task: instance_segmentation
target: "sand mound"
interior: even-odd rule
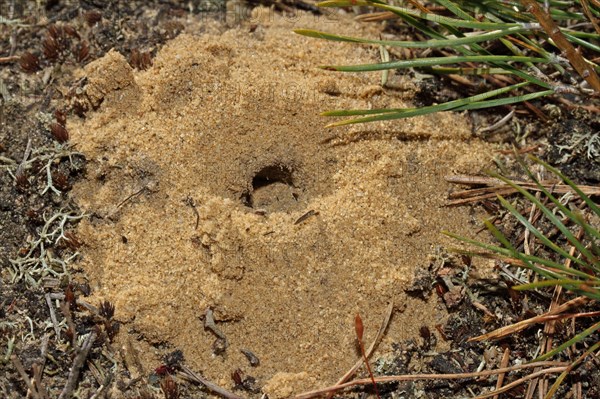
[[[92,217],[81,225],[78,233],[86,244],[82,264],[99,298],[115,302],[118,319],[125,323],[119,339],[133,341],[148,372],[160,364],[160,356],[176,348],[183,350],[188,365],[221,385],[232,386],[231,372],[238,368],[257,378],[274,397],[333,382],[357,360],[353,322],[356,313],[361,312],[366,327],[365,340],[371,342],[390,300],[397,308],[380,353],[388,348],[387,343],[417,336],[419,326],[439,324],[445,314],[434,298],[429,303],[407,298],[402,291],[410,284],[416,268],[428,267],[431,246],[444,241],[438,232],[443,229],[466,233],[473,220],[461,210],[442,207],[449,188],[442,176],[455,172],[478,171],[489,156],[489,147],[470,139],[470,130],[461,115],[447,114],[399,122],[330,130],[323,128],[328,120],[317,115],[322,109],[407,106],[409,83],[396,76],[386,91],[377,86],[379,75],[341,75],[316,69],[321,63],[362,63],[376,60],[377,49],[324,42],[295,36],[290,30],[297,26],[334,29],[344,34],[374,34],[349,19],[339,22],[307,16],[292,22],[271,14],[254,25],[230,29],[221,36],[180,36],[161,50],[148,72],[133,72],[120,54],[113,52],[86,67],[88,101],[98,109],[85,120],[69,122],[74,141],[90,160],[87,180],[75,187],[74,198]],[[229,347],[215,356],[215,334],[203,328],[206,309],[212,309],[218,328],[225,334]],[[260,366],[252,367],[240,349],[251,350],[260,360]]]

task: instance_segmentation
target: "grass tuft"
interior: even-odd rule
[[[328,0],[317,4],[322,7],[369,7],[379,12],[359,18],[373,21],[397,19],[418,32],[415,36],[425,38],[420,41],[381,40],[348,36],[308,29],[296,29],[296,34],[326,40],[381,46],[390,54],[387,48],[411,48],[412,58],[357,65],[322,65],[325,70],[348,72],[386,71],[412,69],[419,73],[453,76],[461,76],[462,81],[470,81],[467,90],[488,87],[481,98],[476,95],[436,105],[417,108],[371,110],[331,111],[323,114],[330,116],[362,116],[327,125],[332,126],[406,118],[438,112],[486,108],[529,101],[540,98],[567,94],[589,99],[600,92],[600,79],[597,73],[600,69],[598,64],[600,31],[595,20],[600,14],[597,2],[579,1],[551,1],[547,10],[534,0],[522,0],[518,2],[485,2],[465,0],[459,1],[439,0],[430,2],[428,8],[413,1],[416,7],[396,6],[397,1],[365,0]],[[508,86],[509,90],[498,90]]]
[[[554,289],[553,302],[548,313],[493,331],[470,340],[499,339],[522,330],[536,323],[553,323],[562,318],[597,319],[599,312],[569,314],[565,312],[574,307],[600,300],[600,232],[598,226],[600,222],[600,207],[573,182],[555,168],[531,155],[530,159],[555,175],[570,188],[570,192],[558,197],[535,177],[533,173],[522,163],[529,177],[535,184],[539,195],[531,194],[530,188],[498,174],[490,173],[493,177],[500,180],[514,189],[526,200],[525,208],[537,210],[539,217],[535,222],[533,216],[525,216],[518,209],[523,208],[498,195],[501,204],[523,227],[536,243],[537,249],[533,252],[523,244],[523,248],[510,240],[490,221],[484,222],[487,228],[499,242],[500,246],[488,244],[447,232],[444,233],[463,242],[482,248],[484,252],[468,251],[458,251],[472,255],[490,258],[517,268],[513,275],[525,275],[524,270],[531,270],[530,281],[511,287],[518,291],[544,291],[550,288]],[[593,334],[600,329],[600,322],[596,321],[584,330],[578,332],[570,339],[552,348],[548,345],[534,361],[542,361],[561,355],[570,348],[585,341],[590,348],[580,357],[574,360],[568,368],[557,379],[546,395],[550,399],[569,372],[600,347],[600,342]],[[562,306],[557,301],[568,299]]]

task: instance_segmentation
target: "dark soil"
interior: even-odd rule
[[[69,197],[70,186],[86,174],[86,156],[69,147],[67,133],[61,130],[64,117],[84,117],[88,110],[77,99],[76,70],[114,48],[128,58],[132,66],[141,69],[147,68],[159,47],[193,24],[223,19],[223,4],[213,3],[198,4],[171,0],[107,2],[103,1],[53,1],[42,2],[5,1],[0,4],[0,17],[9,22],[0,23],[0,294],[0,396],[7,398],[26,397],[31,378],[41,381],[39,397],[58,397],[64,388],[86,337],[96,336],[73,391],[80,397],[181,398],[206,396],[204,388],[171,376],[185,361],[185,354],[175,352],[154,370],[142,370],[129,348],[116,348],[111,345],[112,337],[119,332],[119,324],[113,320],[110,304],[86,304],[85,297],[90,294],[85,275],[77,270],[78,250],[81,244],[71,230],[77,218],[65,221],[63,238],[48,239],[43,252],[32,244],[53,215],[80,215],[77,205]],[[551,298],[548,294],[524,295],[509,288],[516,283],[502,273],[485,281],[469,275],[471,258],[444,255],[445,262],[432,264],[431,269],[420,275],[410,294],[422,297],[438,295],[452,313],[448,325],[439,326],[439,334],[450,343],[451,350],[445,353],[433,353],[435,334],[425,328],[414,340],[397,343],[394,358],[375,360],[374,367],[379,375],[418,373],[458,373],[476,370],[485,359],[488,368],[498,367],[503,351],[510,348],[512,362],[533,360],[538,344],[537,328],[531,328],[498,342],[467,342],[469,338],[547,311]],[[600,125],[597,115],[563,111],[552,115],[551,123],[542,123],[523,113],[492,139],[512,144],[516,127],[527,129],[537,125],[544,134],[532,135],[541,152],[547,147],[547,158],[579,181],[594,185],[600,181],[600,141],[597,137]],[[496,384],[493,378],[394,383],[380,387],[382,397],[463,398]],[[581,382],[585,399],[600,397],[599,363],[594,359],[570,374],[556,397],[564,397],[574,383]],[[67,275],[54,263],[47,271],[31,277],[19,276],[14,259],[44,257],[69,261]],[[238,375],[239,395],[259,397],[260,388]],[[519,238],[523,231],[508,219],[501,219],[506,235]],[[553,336],[557,343],[568,340],[573,331],[565,324]],[[492,121],[503,115],[481,112],[478,121]],[[506,397],[524,397],[525,385],[508,393]],[[419,101],[425,104],[441,100],[421,97],[432,88],[424,88]],[[447,87],[440,95],[444,101],[457,94]],[[29,160],[40,157],[19,170],[27,151]],[[475,301],[490,311],[489,316],[474,306]],[[588,327],[584,321],[577,321],[576,332]],[[524,374],[507,375],[506,384]],[[436,90],[445,87],[442,81],[434,83]],[[27,383],[20,373],[19,366],[27,375]],[[575,134],[582,138],[579,142],[572,141]],[[60,226],[49,223],[51,230]]]

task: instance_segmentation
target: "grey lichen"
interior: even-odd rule
[[[12,270],[9,270],[12,282],[15,283],[24,280],[29,286],[38,286],[40,282],[44,277],[51,276],[60,279],[69,275],[68,265],[79,256],[79,251],[72,251],[62,256],[57,256],[54,250],[60,242],[62,240],[68,243],[72,240],[65,234],[67,225],[83,218],[85,214],[79,214],[74,211],[67,211],[61,209],[49,218],[44,217],[45,223],[37,235],[29,240],[27,246],[19,255],[16,259],[11,259]]]

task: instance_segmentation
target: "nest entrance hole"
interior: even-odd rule
[[[299,190],[294,181],[294,169],[288,165],[276,163],[264,167],[254,174],[252,180],[250,189],[244,192],[241,197],[241,200],[244,205],[253,209],[271,211],[287,211],[296,207],[299,199]]]

